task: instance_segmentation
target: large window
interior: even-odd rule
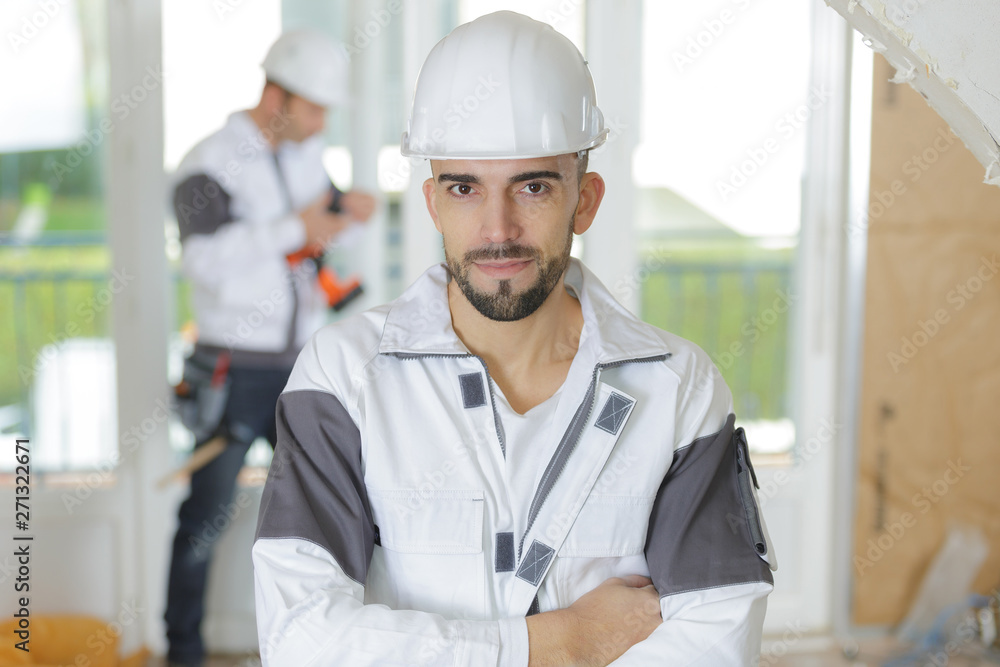
[[[794,428],[790,419],[789,324],[798,300],[792,271],[798,239],[807,124],[815,109],[829,101],[823,90],[809,90],[811,4],[795,0],[718,0],[708,3],[643,3],[642,139],[633,160],[642,266],[650,270],[642,295],[642,315],[646,320],[700,344],[712,357],[733,391],[736,413],[757,451],[784,452],[794,443]]]
[[[143,89],[127,99],[107,100],[108,63],[104,1],[39,3],[29,0],[10,0],[0,5],[0,26],[5,42],[0,52],[0,77],[8,94],[0,96],[0,225],[0,434],[33,437],[35,469],[51,471],[102,467],[113,461],[117,448],[115,369],[110,315],[117,295],[127,288],[132,277],[112,266],[106,242],[105,167],[109,136],[128,118],[132,105],[142,104]],[[7,457],[0,466],[8,468],[15,462]]]
[[[325,259],[342,276],[359,274],[366,295],[340,313],[330,312],[331,320],[398,296],[404,287],[399,262],[402,240],[399,201],[408,181],[409,171],[401,171],[397,152],[405,104],[402,79],[402,47],[404,28],[400,12],[383,8],[364,15],[356,4],[342,0],[320,3],[297,0],[264,0],[253,3],[207,3],[196,0],[163,2],[163,35],[164,69],[170,73],[164,87],[165,169],[170,175],[191,146],[223,125],[231,113],[256,106],[265,80],[260,65],[269,47],[283,31],[306,28],[327,34],[347,46],[353,73],[354,105],[330,109],[325,130],[324,167],[337,186],[345,190],[354,186],[356,163],[352,148],[359,132],[372,132],[371,118],[380,118],[376,151],[379,174],[380,221],[369,226],[365,243],[377,246],[377,261],[356,244],[348,248],[333,248]],[[179,380],[183,357],[194,340],[188,286],[181,273],[181,249],[175,224],[167,219],[167,248],[177,286],[176,330],[171,340],[171,380]],[[378,62],[377,84],[381,92],[376,115],[371,109],[358,113],[358,96],[363,82],[357,71],[371,62]],[[248,465],[267,465],[271,450],[262,439],[251,448]],[[174,447],[180,452],[193,444],[190,433],[178,427],[172,431]]]

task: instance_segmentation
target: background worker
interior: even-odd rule
[[[402,153],[430,159],[432,175],[423,186],[428,212],[443,237],[446,263],[430,268],[395,302],[322,329],[303,350],[278,405],[279,441],[266,483],[253,553],[259,638],[264,665],[576,665],[742,667],[757,659],[774,555],[758,510],[746,440],[734,424],[732,395],[708,356],[694,344],[642,322],[622,307],[583,263],[570,257],[572,239],[592,225],[606,189],[601,175],[587,171],[587,153],[608,136],[587,63],[572,43],[549,26],[511,12],[496,12],[459,27],[435,46],[420,71]],[[458,127],[442,128],[443,118],[488,75],[496,90]]]
[[[342,192],[333,186],[322,164],[322,136],[327,111],[348,101],[347,57],[343,47],[310,30],[284,33],[272,46],[262,64],[266,79],[257,107],[231,114],[225,126],[199,143],[182,159],[174,181],[173,202],[183,248],[183,269],[191,284],[198,337],[193,354],[185,363],[185,378],[197,448],[220,435],[226,440],[222,453],[191,475],[190,496],[180,507],[178,528],[173,544],[165,618],[171,665],[200,666],[205,649],[200,633],[209,560],[218,534],[213,525],[232,500],[236,478],[249,445],[259,436],[275,443],[274,407],[300,349],[311,334],[324,323],[331,300],[319,283],[316,263],[301,260],[301,254],[317,255],[354,221],[367,221],[375,207],[374,197],[360,191]]]

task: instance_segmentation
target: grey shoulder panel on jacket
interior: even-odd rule
[[[691,444],[677,450],[672,463],[657,494],[651,513],[645,550],[651,578],[660,596],[752,582],[774,583],[770,569],[762,557],[768,547],[764,539],[757,508],[748,485],[755,483],[745,445],[740,438],[742,431],[734,431],[735,416],[731,413],[719,432],[695,439]]]
[[[173,197],[173,206],[178,226],[180,238],[182,242],[192,235],[199,234],[212,234],[224,224],[234,220],[230,208],[232,197],[216,180],[203,173],[197,173],[189,176],[176,186]]]
[[[361,467],[361,441],[359,429],[335,395],[321,391],[301,390],[282,393],[276,409],[278,440],[263,494],[255,539],[302,539],[315,543],[329,552],[348,576],[364,586],[374,546],[374,525]]]

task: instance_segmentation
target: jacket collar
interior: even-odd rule
[[[568,292],[580,300],[584,321],[580,352],[593,357],[596,364],[604,364],[669,354],[670,350],[656,328],[641,321],[623,307],[586,266],[572,257],[563,282]],[[447,295],[447,285],[451,277],[444,263],[430,268],[397,299],[391,303],[384,326],[379,352],[385,354],[445,355],[469,355],[469,351],[453,330]]]

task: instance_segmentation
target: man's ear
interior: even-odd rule
[[[434,178],[433,176],[424,181],[422,189],[425,199],[425,203],[428,211],[433,221],[435,226],[439,233],[443,233],[440,224],[436,208],[436,191]]]
[[[262,91],[262,100],[264,108],[272,114],[281,111],[285,103],[286,94],[280,87],[275,84],[267,81]]]
[[[582,177],[580,185],[580,193],[575,218],[573,230],[575,234],[582,234],[590,227],[593,222],[605,193],[605,183],[600,175],[594,172],[588,172]]]

